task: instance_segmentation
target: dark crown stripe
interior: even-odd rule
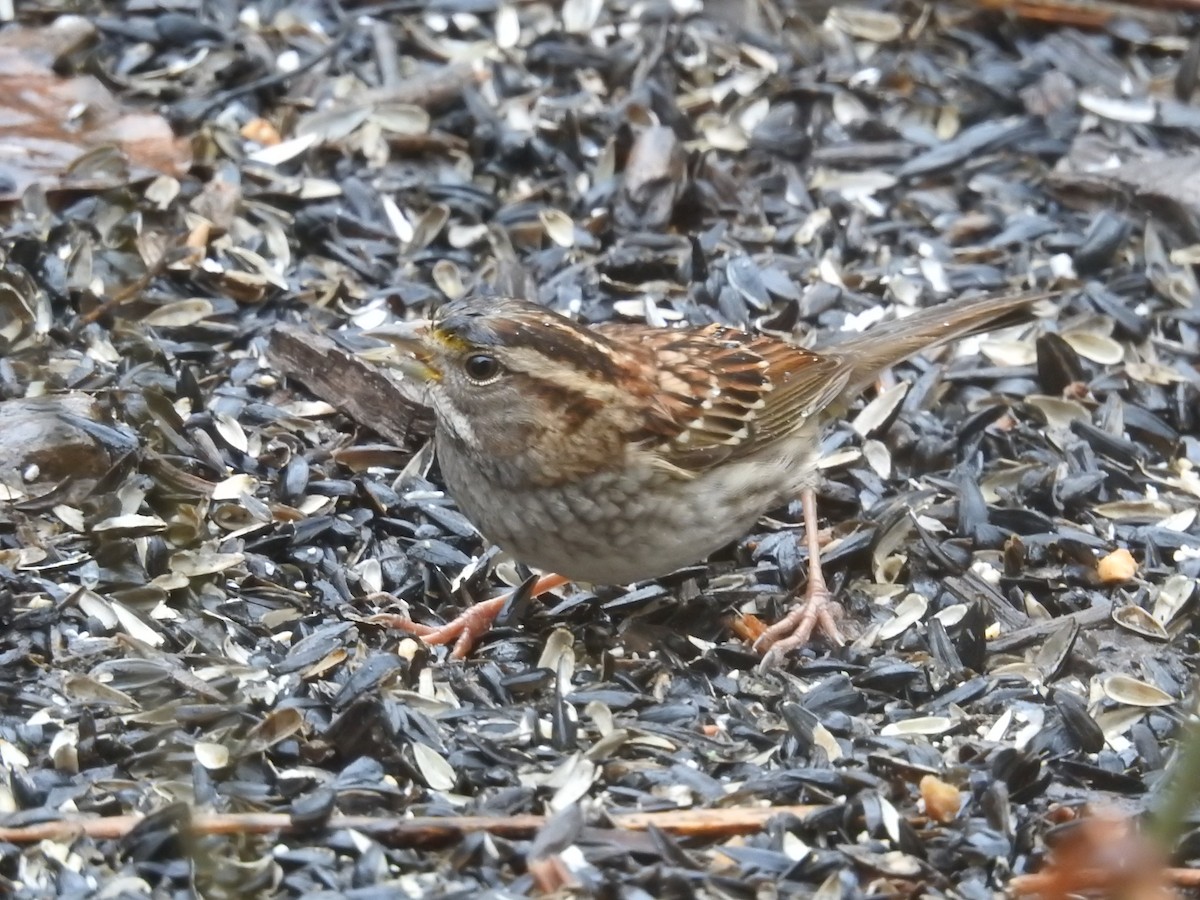
[[[517,316],[502,304],[491,310],[448,303],[435,323],[436,331],[452,340],[458,340],[470,346],[483,349],[501,347],[530,349],[554,361],[570,363],[575,367],[611,378],[616,376],[619,371],[607,341],[597,335],[550,311],[523,304]]]

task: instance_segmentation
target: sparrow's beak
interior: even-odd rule
[[[393,352],[393,358],[389,361],[406,377],[420,383],[426,383],[441,380],[442,373],[434,364],[428,336],[429,321],[422,320],[415,322],[406,322],[364,331],[364,335],[377,338],[389,344]]]

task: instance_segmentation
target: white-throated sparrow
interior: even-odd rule
[[[976,333],[1024,311],[1046,293],[949,302],[882,324],[819,353],[725,326],[671,329],[616,323],[587,327],[529,302],[484,297],[446,303],[427,325],[374,332],[402,351],[401,370],[424,383],[436,420],[435,444],[443,478],[457,504],[486,537],[528,565],[557,574],[541,580],[535,593],[572,580],[601,584],[623,584],[657,577],[699,560],[747,533],[761,515],[800,495],[810,556],[806,598],[755,643],[772,661],[819,630],[840,643],[835,605],[821,575],[816,509],[817,457],[822,426],[841,414],[881,371],[932,346]],[[379,618],[438,644],[456,640],[454,655],[463,657],[503,606],[504,597],[478,603],[453,622],[433,629],[392,615]]]

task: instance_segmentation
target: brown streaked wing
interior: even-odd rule
[[[642,360],[646,371],[654,373],[640,399],[647,405],[643,420],[628,439],[655,448],[675,467],[699,472],[727,459],[749,454],[790,432],[805,416],[827,404],[843,386],[846,375],[836,357],[823,357],[775,339],[717,325],[696,329],[666,329],[610,323],[596,329]]]
[[[822,354],[796,347],[774,338],[764,335],[754,337],[753,347],[770,361],[769,375],[775,387],[768,397],[767,405],[757,416],[757,446],[762,446],[785,435],[797,427],[802,421],[820,413],[835,402],[845,392],[853,370],[842,357],[831,354]]]

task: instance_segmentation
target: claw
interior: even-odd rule
[[[511,599],[523,592],[528,596],[535,597],[566,584],[568,580],[559,575],[545,575],[535,579],[531,579],[515,590],[475,604],[454,619],[440,626],[431,626],[414,622],[406,616],[391,614],[382,614],[371,617],[369,621],[419,636],[425,644],[434,645],[455,643],[450,654],[450,659],[463,659],[468,656],[482,637],[493,627],[495,620]]]
[[[808,488],[801,494],[809,556],[808,584],[804,601],[791,610],[785,617],[764,631],[753,644],[755,650],[765,654],[759,668],[770,668],[781,665],[787,653],[807,644],[815,632],[823,633],[836,647],[846,643],[837,623],[842,614],[842,608],[833,598],[826,585],[820,565],[820,543],[815,492]]]
[[[841,646],[846,642],[836,622],[842,615],[841,605],[833,600],[829,592],[823,586],[817,590],[810,591],[803,602],[794,608],[782,619],[767,629],[754,644],[754,650],[765,653],[760,668],[770,668],[780,665],[788,652],[806,645],[815,633],[822,633],[836,646]]]

